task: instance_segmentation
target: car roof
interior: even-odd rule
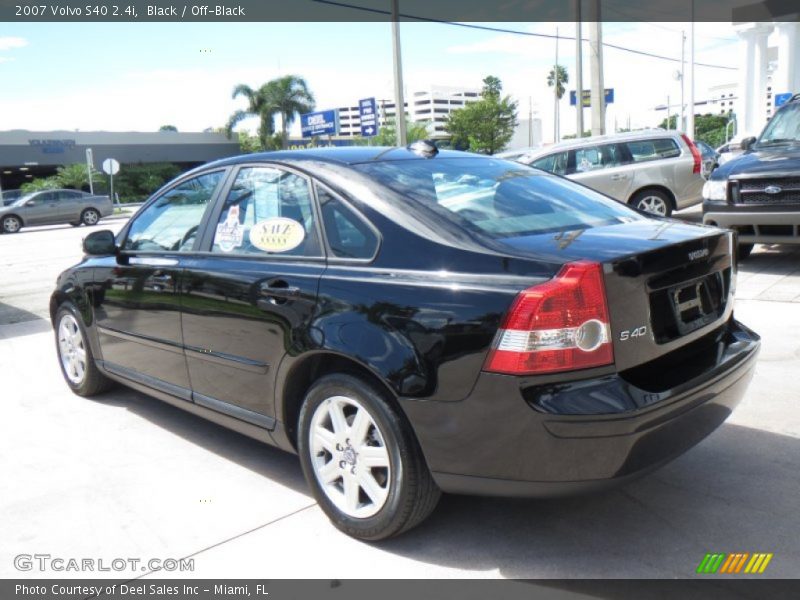
[[[620,133],[571,139],[537,149],[526,154],[527,157],[537,157],[546,155],[551,153],[575,148],[584,146],[625,141],[634,141],[642,139],[649,139],[655,137],[674,137],[681,133],[674,130],[666,130],[658,128]]]
[[[362,146],[348,146],[346,147],[329,147],[265,152],[239,155],[220,160],[203,165],[203,169],[214,166],[224,166],[263,161],[317,161],[349,165],[370,162],[378,162],[408,160],[421,160],[426,158],[408,147]],[[442,158],[476,158],[480,157],[489,158],[483,155],[451,150],[439,150],[433,159]]]

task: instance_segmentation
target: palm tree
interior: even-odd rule
[[[235,126],[244,119],[255,116],[260,119],[258,135],[263,151],[267,149],[270,136],[274,133],[273,122],[275,109],[268,98],[267,93],[268,84],[262,85],[259,89],[254,89],[245,84],[240,84],[235,87],[231,97],[235,99],[240,96],[247,98],[248,104],[247,109],[235,111],[231,116],[225,128],[226,133],[230,137]]]
[[[563,97],[565,90],[564,84],[569,82],[568,72],[564,66],[556,64],[552,70],[548,73],[547,82],[548,87],[555,87],[555,93],[558,100],[559,100]]]
[[[281,138],[283,147],[287,147],[288,129],[297,115],[314,111],[315,101],[313,95],[310,91],[306,82],[303,78],[295,75],[288,75],[270,81],[263,87],[265,94],[265,99],[273,115],[278,113],[281,117]]]

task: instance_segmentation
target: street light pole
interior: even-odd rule
[[[560,115],[559,114],[559,106],[558,89],[560,81],[560,72],[558,62],[559,38],[559,30],[557,26],[556,31],[555,62],[553,71],[554,79],[554,143],[558,143],[560,135],[559,126]]]
[[[405,113],[405,106],[403,90],[402,64],[399,25],[399,0],[392,0],[391,5],[393,56],[396,120],[397,146],[407,146],[407,139]]]
[[[690,1],[691,10],[690,37],[689,43],[690,47],[689,89],[689,95],[688,112],[686,120],[686,135],[693,140],[695,136],[695,35],[694,12],[694,0]]]
[[[583,103],[582,99],[583,95],[582,74],[582,27],[581,16],[582,0],[575,0],[576,22],[576,116],[577,138],[583,137],[584,126],[583,123]]]

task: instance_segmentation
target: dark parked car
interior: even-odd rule
[[[101,218],[113,214],[113,206],[109,196],[91,195],[81,191],[64,189],[55,189],[28,193],[15,200],[10,204],[0,208],[0,230],[4,233],[16,233],[24,226],[70,223],[74,226],[87,225],[95,225]]]
[[[719,166],[719,153],[707,143],[700,140],[694,140],[695,145],[701,154],[703,166],[702,171],[704,177],[708,178],[713,170]]]
[[[703,223],[731,228],[738,232],[740,257],[745,258],[750,254],[755,243],[800,243],[800,93],[777,111],[757,139],[753,137],[742,140],[743,154],[723,164],[714,172],[704,188]]]
[[[315,498],[337,527],[356,537],[373,540],[394,536],[420,522],[433,510],[441,491],[472,494],[542,496],[575,493],[629,480],[678,456],[720,426],[746,391],[759,347],[758,336],[733,319],[732,232],[647,216],[578,184],[513,162],[438,149],[421,141],[408,148],[340,148],[249,155],[211,163],[180,177],[153,196],[115,237],[108,231],[93,232],[84,240],[85,260],[60,275],[50,305],[61,369],[71,390],[92,396],[116,381],[298,455]]]

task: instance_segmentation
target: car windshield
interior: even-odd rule
[[[760,146],[772,144],[800,142],[800,102],[795,102],[781,109],[772,119],[765,128],[758,142]]]
[[[411,160],[364,163],[355,166],[382,184],[406,197],[425,205],[465,228],[485,234],[497,239],[610,225],[646,218],[624,205],[567,180],[542,173],[516,163],[492,158],[435,158],[424,160]]]

